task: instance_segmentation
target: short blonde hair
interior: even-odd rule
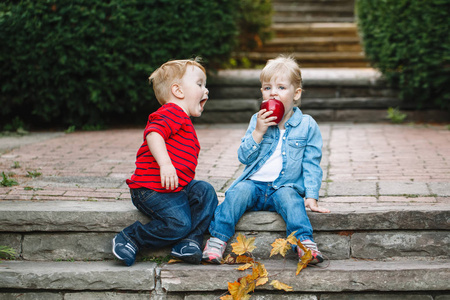
[[[177,82],[177,80],[182,78],[185,73],[188,66],[195,66],[200,68],[206,75],[206,71],[204,67],[200,64],[201,58],[197,57],[193,59],[179,60],[174,60],[166,62],[157,69],[150,75],[149,79],[149,83],[152,84],[155,95],[158,101],[161,105],[165,104],[170,95],[170,89],[172,85]]]
[[[287,74],[289,78],[295,89],[302,88],[302,77],[300,68],[296,61],[293,57],[281,55],[276,58],[268,60],[260,75],[260,81],[261,83],[270,81],[272,77],[276,76],[279,74]],[[297,106],[300,102],[300,99],[294,102]]]

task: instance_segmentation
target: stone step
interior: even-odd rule
[[[337,1],[273,1],[272,4],[274,12],[273,19],[273,23],[286,23],[293,22],[297,23],[304,22],[352,22],[354,19],[354,0],[342,1]]]
[[[137,211],[129,201],[79,202],[71,201],[49,201],[45,202],[21,201],[2,201],[0,212],[0,239],[2,243],[15,249],[20,259],[48,261],[61,260],[97,260],[112,259],[111,241],[115,234],[137,220],[147,224],[148,218]],[[450,248],[450,225],[448,219],[450,208],[444,202],[435,204],[391,207],[359,205],[326,205],[333,211],[329,214],[308,213],[315,232],[315,239],[324,255],[332,260],[348,259],[352,258],[381,260],[387,257],[434,257],[449,258]],[[236,226],[236,234],[242,233],[249,238],[254,237],[257,248],[252,255],[259,259],[270,258],[271,244],[277,239],[286,237],[284,220],[277,214],[270,212],[249,212],[244,215]],[[170,254],[170,248],[155,250],[142,250],[139,256],[140,260],[152,257],[164,257]],[[231,253],[231,245],[236,239],[236,235],[228,244],[226,253]],[[294,253],[290,253],[288,257],[295,258]],[[282,257],[273,257],[278,260]]]
[[[217,299],[227,292],[228,284],[236,281],[251,271],[236,271],[236,265],[218,265],[158,264],[150,262],[137,263],[131,267],[122,266],[119,262],[50,262],[4,261],[0,264],[0,298],[7,299],[26,295],[31,299],[126,299],[188,299]],[[405,259],[388,261],[344,260],[331,261],[328,266],[305,268],[299,275],[295,276],[297,260],[275,261],[260,261],[268,271],[269,283],[257,287],[252,295],[252,299],[324,299],[371,299],[376,296],[383,299],[404,299],[409,296],[407,299],[445,299],[450,296],[448,282],[450,274],[450,260],[412,260]],[[277,291],[269,284],[274,278],[292,287],[292,292]],[[445,298],[431,298],[438,295]]]
[[[299,62],[300,66],[306,68],[322,67],[333,68],[331,67],[340,68],[365,68],[369,67],[369,64],[365,57],[364,53],[362,51],[358,52],[351,51],[341,52],[300,52],[282,51],[265,53],[267,52],[256,52],[256,50],[253,52],[245,53],[245,57],[256,63],[265,64],[268,60],[276,57],[280,54],[286,54],[295,58]],[[237,54],[236,57],[244,56],[244,54]]]
[[[358,37],[345,37],[328,36],[324,37],[278,37],[268,41],[263,47],[255,49],[259,52],[266,53],[286,53],[309,52],[314,52],[318,53],[325,52],[354,52],[361,53],[362,51],[361,45]]]
[[[277,38],[294,37],[325,37],[329,36],[344,37],[358,37],[358,30],[356,24],[352,22],[353,23],[278,23],[272,24],[271,28],[274,32]]]
[[[392,107],[398,107],[408,115],[407,121],[445,122],[449,116],[448,112],[441,111],[431,106],[423,107],[422,111],[416,111],[412,103],[408,101],[401,101],[396,90],[389,87],[379,72],[371,68],[302,68],[303,88],[301,109],[305,113],[309,114],[320,122],[346,121],[357,122],[387,122],[387,108]],[[215,74],[211,74],[208,78],[209,100],[200,119],[193,122],[201,123],[248,123],[252,115],[258,111],[261,100],[261,94],[259,77],[261,70],[257,69],[248,69],[246,70],[222,70]],[[304,64],[300,61],[300,66]]]

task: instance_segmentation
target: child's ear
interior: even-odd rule
[[[173,85],[172,83],[171,90],[172,94],[177,98],[182,99],[184,98],[184,94],[180,85],[176,83],[174,83]]]
[[[300,99],[301,98],[302,90],[303,89],[299,88],[295,90],[294,99],[296,101]]]

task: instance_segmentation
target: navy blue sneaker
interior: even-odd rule
[[[134,264],[136,257],[136,256],[138,249],[133,245],[126,240],[121,233],[120,233],[115,236],[115,237],[112,242],[113,246],[112,247],[113,254],[120,260],[124,261],[124,263],[128,266],[130,266]]]
[[[177,244],[172,248],[171,255],[184,261],[185,262],[192,264],[200,264],[202,256],[202,252],[199,245],[195,242],[191,241],[183,241]]]

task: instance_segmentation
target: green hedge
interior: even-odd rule
[[[450,0],[380,0],[376,1],[364,0],[356,0],[356,13],[366,55],[373,65],[381,71],[392,85],[399,88],[401,97],[406,101],[415,103],[416,108],[435,106],[450,110]]]
[[[235,47],[238,33],[235,9],[238,0],[112,0],[65,0],[57,1],[39,0],[9,1],[0,3],[0,79],[2,86],[0,101],[0,127],[19,119],[27,124],[54,125],[105,125],[121,121],[126,123],[149,113],[158,107],[148,83],[148,77],[154,69],[167,60],[202,56],[207,67],[212,68],[227,60]]]

